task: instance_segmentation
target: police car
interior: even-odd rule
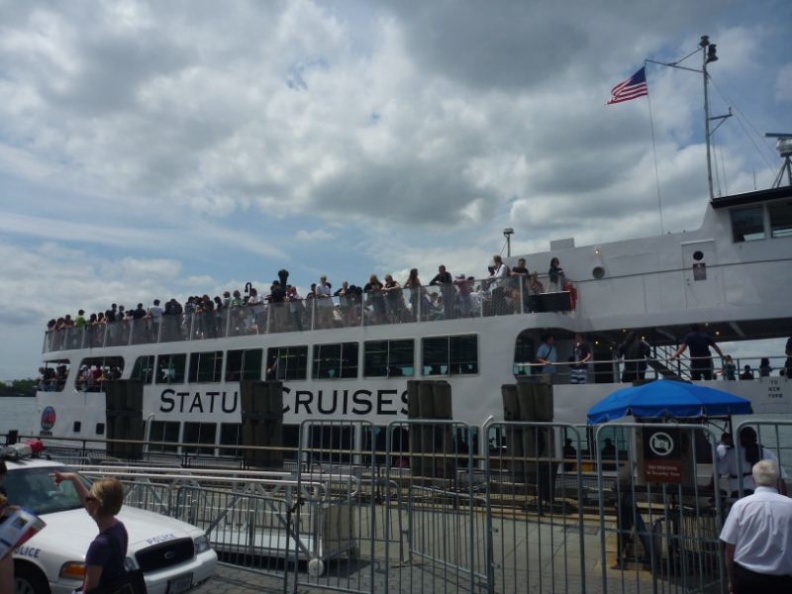
[[[2,485],[6,492],[9,504],[23,507],[37,514],[47,524],[42,530],[16,549],[13,556],[17,594],[67,594],[82,584],[85,567],[84,560],[88,547],[98,532],[97,526],[87,513],[73,486],[67,481],[55,486],[52,475],[55,471],[74,472],[61,463],[39,459],[23,459],[15,461],[5,460],[9,471]],[[217,556],[204,532],[189,524],[157,514],[124,505],[117,517],[125,524],[129,538],[127,565],[143,569],[149,594],[180,594],[209,579],[216,572]],[[88,487],[91,481],[83,479]]]

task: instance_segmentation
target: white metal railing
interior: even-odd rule
[[[557,292],[532,291],[529,277],[512,277],[503,279],[458,280],[451,284],[388,290],[366,293],[353,290],[341,296],[266,303],[212,311],[164,315],[159,319],[147,317],[81,327],[68,327],[47,330],[42,351],[46,353],[63,350],[211,339],[256,334],[264,334],[349,327],[431,322],[469,317],[486,317],[498,315],[515,315],[553,311],[568,311],[574,308],[577,293],[573,283],[566,283],[569,290]]]

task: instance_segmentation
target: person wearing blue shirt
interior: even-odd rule
[[[554,344],[554,337],[548,333],[541,336],[542,343],[537,350],[536,355],[536,362],[542,366],[538,368],[538,373],[549,374],[554,374],[556,370],[554,365],[557,361],[557,353]]]

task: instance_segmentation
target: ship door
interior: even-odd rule
[[[717,265],[717,254],[714,240],[682,243],[682,273],[686,308],[701,308],[717,306],[723,304],[723,288],[720,269]]]

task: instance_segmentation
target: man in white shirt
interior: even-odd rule
[[[730,493],[733,498],[753,494],[755,487],[751,471],[753,464],[761,460],[772,460],[778,463],[778,459],[774,452],[758,444],[758,436],[756,430],[752,427],[742,427],[739,433],[739,445],[724,450],[722,458],[718,450],[717,470],[719,474],[729,477]],[[785,482],[780,485],[782,495],[787,495]],[[781,469],[781,477],[786,478],[785,470]]]
[[[315,299],[313,304],[316,308],[316,323],[319,328],[328,328],[332,327],[332,316],[334,308],[334,304],[332,298],[332,292],[330,283],[328,283],[326,275],[321,275],[320,282],[316,285],[315,294]]]
[[[151,335],[150,340],[157,341],[159,340],[161,323],[164,310],[161,306],[159,299],[155,299],[152,306],[148,310],[148,316],[151,320]]]
[[[732,436],[730,432],[724,432],[721,437],[721,439],[716,448],[717,458],[720,462],[726,455],[729,450],[734,447]]]
[[[719,538],[725,543],[725,554],[730,594],[789,594],[792,590],[792,500],[778,493],[776,487],[780,477],[778,462],[765,459],[756,463],[751,470],[756,487],[754,493],[735,502],[730,511]]]
[[[250,287],[246,304],[247,309],[245,323],[247,331],[257,334],[265,332],[266,320],[264,305],[264,300],[255,287]]]

